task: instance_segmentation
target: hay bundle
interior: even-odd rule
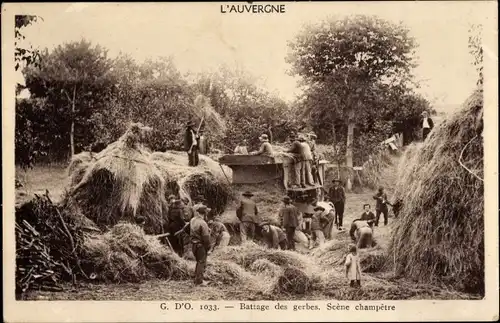
[[[83,178],[87,169],[93,160],[95,155],[90,152],[81,152],[81,153],[74,155],[71,159],[70,163],[68,167],[68,172],[70,179],[71,186],[77,185]]]
[[[154,237],[146,235],[141,227],[127,223],[119,223],[108,232],[102,235],[89,236],[85,241],[81,257],[85,260],[84,265],[87,271],[92,272],[94,277],[99,281],[128,282],[137,282],[152,278],[181,280],[190,277],[190,273],[187,262],[171,251]]]
[[[144,129],[140,124],[133,124],[120,139],[96,155],[94,160],[89,163],[81,180],[72,186],[70,198],[75,200],[80,206],[85,214],[91,218],[101,228],[114,225],[122,220],[133,222],[135,216],[141,215],[146,218],[146,227],[149,233],[160,233],[164,222],[162,214],[166,211],[165,190],[165,183],[161,173],[151,159],[150,154],[140,143]],[[89,159],[81,154],[74,158],[71,176],[75,180],[79,178],[86,159]]]
[[[401,177],[405,181],[399,185],[403,203],[400,218],[396,225],[390,247],[390,253],[396,273],[423,282],[442,281],[469,292],[484,293],[484,205],[482,120],[483,110],[483,94],[480,88],[466,101],[462,110],[434,130],[423,144],[419,152],[411,160],[413,164],[406,165],[405,174],[413,174]]]
[[[218,163],[206,156],[200,155],[200,164],[196,167],[189,167],[187,164],[187,158],[184,153],[174,152],[156,152],[152,154],[152,161],[160,171],[166,183],[166,195],[172,194],[191,199],[199,195],[204,196],[208,205],[214,212],[218,214],[222,213],[232,196],[230,184],[231,176],[231,170],[224,166],[223,171]]]
[[[227,261],[219,261],[216,260],[208,262],[205,274],[205,279],[209,281],[214,284],[223,285],[231,285],[247,283],[248,281],[252,279],[251,275],[247,272],[240,266],[234,263]]]
[[[303,271],[295,267],[290,266],[285,268],[282,274],[278,278],[276,283],[274,287],[274,291],[281,294],[287,294],[302,295],[307,293],[311,288],[313,286],[312,281],[308,275]]]
[[[266,259],[257,259],[250,265],[249,269],[253,272],[266,275],[275,276],[279,275],[281,273],[282,269],[281,267],[273,263]]]
[[[215,259],[229,261],[240,265],[244,268],[249,268],[257,259],[265,259],[274,264],[282,267],[291,266],[303,269],[308,269],[311,265],[311,259],[308,257],[292,251],[271,249],[261,246],[249,241],[248,241],[243,244],[238,246],[230,246],[216,252],[212,255]]]

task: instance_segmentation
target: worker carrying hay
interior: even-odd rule
[[[237,216],[240,221],[240,227],[241,241],[243,242],[248,239],[253,240],[255,237],[255,231],[257,222],[258,210],[256,202],[252,200],[253,193],[249,191],[245,191],[242,195],[240,202],[240,206],[236,209]]]
[[[335,223],[338,230],[343,230],[343,216],[345,207],[346,197],[344,188],[342,186],[342,181],[339,179],[335,179],[331,182],[333,182],[333,187],[331,187],[328,193],[328,197],[330,201],[334,204],[335,209],[336,219]]]
[[[196,260],[194,283],[196,285],[207,285],[207,283],[204,279],[204,273],[206,268],[207,256],[211,246],[210,235],[210,230],[204,218],[211,210],[205,206],[201,206],[197,211],[195,215],[189,224],[192,249],[193,254]]]
[[[336,222],[335,211],[333,203],[328,201],[323,201],[319,202],[316,200],[314,200],[312,205],[314,206],[312,207],[320,206],[325,210],[323,211],[322,212],[322,217],[327,219],[327,221],[321,223],[322,230],[324,235],[325,239],[330,240],[333,236],[333,229],[335,226]]]
[[[350,232],[350,236],[352,240],[356,242],[358,249],[369,248],[373,246],[373,232],[372,228],[373,220],[367,221],[357,219],[352,222]]]
[[[209,253],[214,251],[222,249],[228,246],[230,241],[230,235],[227,229],[218,216],[213,216],[208,218],[208,225],[210,230],[211,246]]]
[[[258,151],[251,152],[250,155],[256,155],[272,157],[274,156],[274,154],[272,146],[269,141],[267,134],[262,134],[259,138],[259,139],[261,143],[260,147]]]
[[[314,213],[312,217],[311,225],[312,239],[313,243],[310,247],[323,245],[325,241],[325,236],[323,230],[324,222],[328,223],[329,220],[325,213],[325,208],[319,205],[314,208]]]
[[[361,287],[361,270],[359,257],[357,251],[357,247],[351,244],[349,247],[349,252],[346,258],[345,264],[346,270],[346,276],[350,283],[350,287]]]
[[[198,136],[197,132],[194,128],[195,124],[193,121],[189,121],[186,130],[184,138],[184,146],[187,152],[188,156],[188,166],[198,166],[199,162],[199,158],[198,151],[199,150],[198,143]]]
[[[279,219],[281,220],[282,226],[285,230],[288,243],[288,250],[295,250],[295,236],[296,230],[299,225],[299,219],[300,213],[297,207],[293,205],[290,197],[286,196],[282,199],[284,204],[281,208],[279,212]]]
[[[376,201],[376,213],[375,226],[379,226],[380,215],[383,214],[384,216],[384,225],[388,225],[388,202],[387,195],[384,191],[384,187],[380,187],[377,192],[373,197]]]
[[[284,231],[280,228],[273,225],[266,221],[261,223],[260,226],[262,229],[262,233],[264,240],[267,244],[268,248],[275,249],[281,248],[282,250],[286,250],[288,244],[286,235]]]

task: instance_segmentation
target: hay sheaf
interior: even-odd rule
[[[102,229],[114,225],[123,220],[133,222],[136,216],[140,215],[146,218],[146,227],[149,233],[160,233],[164,220],[163,214],[167,209],[165,194],[165,182],[159,169],[152,163],[149,152],[139,143],[141,129],[136,127],[131,127],[118,141],[109,145],[106,149],[95,155],[95,159],[89,163],[81,180],[70,188],[70,198],[75,200],[80,206],[84,214],[91,218]],[[79,169],[84,163],[85,157],[81,154],[79,167],[73,166],[73,172],[80,173]],[[71,175],[75,179],[78,175]]]
[[[399,220],[396,224],[390,246],[390,254],[396,273],[418,281],[427,283],[441,281],[466,291],[484,293],[484,205],[482,120],[483,114],[483,91],[479,88],[464,104],[463,109],[434,129],[418,151],[408,158],[398,188],[398,195],[404,200]]]
[[[138,282],[153,278],[181,280],[189,278],[191,274],[187,262],[171,251],[156,238],[145,234],[143,229],[130,223],[119,223],[106,233],[101,235],[87,236],[83,248],[84,269],[99,281],[126,282]]]
[[[206,156],[200,154],[200,164],[196,167],[190,167],[187,163],[187,157],[185,153],[177,152],[154,152],[151,156],[153,164],[159,169],[166,184],[166,196],[173,194],[191,200],[198,195],[204,196],[207,204],[214,212],[218,214],[222,213],[232,197],[232,193],[230,185],[232,174],[230,168],[223,166],[221,167],[217,162]]]

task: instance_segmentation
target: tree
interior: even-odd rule
[[[473,64],[476,68],[478,74],[478,78],[477,85],[480,86],[483,84],[483,59],[482,36],[482,25],[472,24],[469,29],[469,38],[468,43],[469,51],[473,58]]]
[[[41,54],[42,60],[38,67],[28,67],[23,71],[26,79],[26,86],[34,98],[46,98],[47,108],[52,109],[52,114],[47,117],[57,119],[59,128],[52,131],[67,133],[69,138],[70,155],[73,156],[75,152],[75,135],[80,136],[79,149],[92,142],[92,117],[94,112],[105,108],[105,103],[109,97],[115,81],[112,73],[112,62],[107,56],[107,51],[99,46],[93,47],[91,43],[85,40],[77,42],[66,43],[57,47],[50,53],[46,50]]]
[[[23,64],[27,66],[33,64],[37,65],[40,57],[40,51],[30,46],[30,48],[26,48],[21,45],[22,40],[25,40],[25,36],[21,32],[22,29],[38,21],[38,19],[42,19],[41,17],[33,15],[16,15],[15,18],[15,70],[17,71]]]
[[[317,25],[308,26],[289,44],[291,51],[287,61],[293,65],[292,73],[300,75],[303,79],[307,95],[305,110],[317,128],[334,129],[340,125],[345,125],[347,130],[345,153],[347,166],[353,167],[353,154],[354,132],[356,125],[367,119],[383,115],[382,111],[373,108],[380,107],[386,96],[386,89],[395,86],[402,86],[411,80],[411,70],[414,66],[413,59],[415,44],[414,39],[409,36],[409,31],[401,24],[394,24],[376,17],[359,15],[342,19],[329,19]]]

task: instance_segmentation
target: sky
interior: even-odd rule
[[[35,46],[52,48],[65,42],[77,41],[83,38],[107,48],[111,57],[117,55],[120,51],[129,54],[139,61],[160,56],[172,56],[180,72],[201,72],[216,69],[222,64],[245,69],[261,80],[270,91],[274,91],[286,100],[293,100],[300,91],[297,84],[298,78],[288,75],[289,65],[284,61],[288,51],[287,42],[293,39],[305,23],[316,22],[332,15],[342,16],[352,14],[372,14],[394,22],[401,21],[410,28],[410,33],[418,43],[417,53],[419,65],[414,72],[423,85],[419,91],[431,102],[440,105],[454,105],[462,103],[474,89],[477,77],[468,48],[468,29],[470,24],[480,22],[484,11],[480,2],[449,2],[445,3],[437,2],[358,2],[290,3],[284,2],[286,13],[282,14],[221,13],[219,3],[138,3],[120,4],[76,3],[24,4],[24,11],[42,16],[43,20],[25,30],[26,39]]]

